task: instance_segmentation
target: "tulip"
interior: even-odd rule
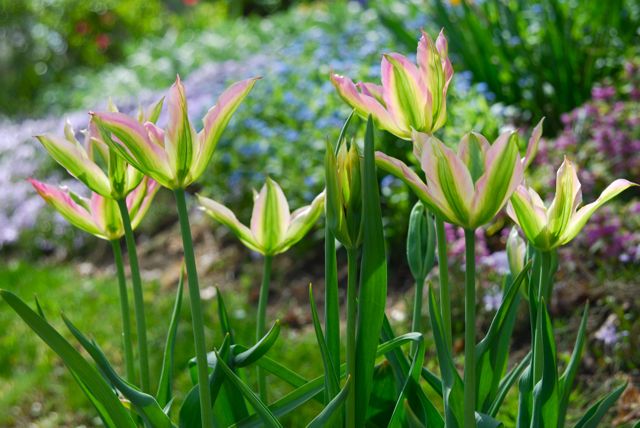
[[[40,182],[34,179],[28,179],[38,193],[47,203],[53,207],[68,221],[74,226],[99,238],[111,241],[119,239],[124,236],[124,226],[118,210],[118,206],[116,201],[93,192],[90,199],[84,198],[63,187],[57,187]],[[158,189],[157,183],[150,179],[144,178],[141,184],[127,196],[126,202],[131,216],[132,227],[137,228],[146,213],[154,196]]]
[[[362,210],[361,168],[361,159],[356,145],[353,141],[348,149],[345,140],[340,146],[336,156],[332,145],[327,142],[325,163],[326,173],[326,199],[327,223],[335,237],[348,249],[357,248],[361,245],[363,228],[361,216]]]
[[[596,210],[604,204],[628,188],[638,184],[622,179],[618,179],[611,183],[601,194],[596,201],[578,208],[582,202],[581,185],[578,178],[576,169],[572,162],[565,158],[557,173],[556,184],[556,193],[551,205],[547,208],[539,195],[532,188],[520,185],[512,196],[507,208],[507,212],[514,222],[519,225],[528,241],[536,248],[543,251],[549,251],[555,248],[566,244],[576,237]]]
[[[90,113],[105,143],[120,154],[128,163],[157,181],[163,186],[173,190],[186,188],[203,174],[213,154],[218,141],[232,115],[252,88],[257,78],[252,78],[235,83],[222,94],[215,105],[208,111],[203,120],[204,128],[197,134],[188,117],[187,102],[184,88],[179,77],[170,89],[167,99],[168,111],[168,126],[163,130],[151,122],[140,123],[129,116],[116,112],[95,112]]]
[[[284,252],[303,238],[320,216],[324,207],[325,192],[320,193],[309,205],[290,213],[288,203],[280,186],[273,180],[268,178],[259,193],[255,197],[253,210],[249,228],[242,224],[231,210],[214,200],[198,195],[198,199],[202,210],[214,219],[228,227],[240,240],[248,248],[267,256],[272,256]]]
[[[84,146],[76,139],[74,130],[68,121],[64,129],[64,137],[47,134],[35,136],[52,157],[73,176],[82,182],[94,192],[106,198],[123,199],[136,188],[143,178],[142,173],[127,164],[104,144],[99,135],[94,123],[90,123],[89,128],[85,133]],[[156,121],[162,105],[162,99],[146,112],[139,111],[139,120]],[[102,169],[96,161],[96,151],[101,156],[103,161],[107,164],[107,173]],[[117,112],[117,108],[109,102],[109,109]]]
[[[384,55],[381,64],[382,86],[371,83],[360,82],[356,84],[349,78],[335,74],[330,77],[339,94],[363,119],[371,115],[376,125],[402,139],[408,140],[412,139],[412,130],[431,134],[442,127],[446,120],[446,93],[454,72],[448,57],[447,40],[441,30],[435,44],[424,31],[418,44],[416,65],[400,54],[394,53]]]
[[[523,165],[519,156],[516,132],[504,132],[492,145],[481,135],[473,132],[465,135],[459,145],[457,154],[435,137],[415,132],[414,137],[414,144],[421,146],[421,165],[427,179],[426,183],[404,163],[381,152],[376,152],[376,161],[379,166],[404,181],[431,211],[446,221],[463,227],[469,231],[490,222],[506,203],[523,178]]]

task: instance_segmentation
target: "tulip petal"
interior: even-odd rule
[[[203,173],[208,165],[212,157],[220,137],[230,120],[233,114],[237,109],[253,87],[255,83],[259,78],[252,78],[235,83],[225,90],[220,96],[216,104],[208,111],[203,120],[205,126],[198,135],[198,151],[192,166],[190,179],[193,181],[197,180]]]
[[[545,118],[542,118],[534,128],[530,137],[528,143],[526,154],[523,160],[524,168],[526,170],[532,162],[537,154],[540,140],[542,135],[543,129],[543,123]]]
[[[548,210],[548,229],[553,241],[557,241],[569,223],[577,208],[582,201],[581,185],[577,175],[577,171],[572,162],[565,158],[557,172],[556,181],[556,191],[555,196]]]
[[[571,218],[568,225],[564,230],[559,239],[559,245],[563,245],[567,243],[577,236],[577,235],[597,209],[630,187],[639,185],[624,179],[617,179],[607,187],[595,201],[580,208]]]
[[[398,125],[389,111],[374,97],[359,92],[356,86],[349,78],[335,74],[331,74],[330,78],[338,93],[343,100],[354,109],[360,117],[365,118],[371,115],[376,126],[389,132],[403,139],[410,140],[410,133],[407,127],[403,129]]]
[[[36,137],[53,158],[73,176],[84,183],[92,190],[105,196],[109,196],[111,192],[109,180],[104,172],[90,158],[86,150],[74,138],[70,140],[50,135],[41,135]]]
[[[292,213],[290,223],[283,239],[278,246],[275,253],[281,253],[287,250],[303,238],[309,231],[316,222],[323,212],[325,200],[325,192],[323,191],[315,198],[310,205],[298,209]]]
[[[512,195],[507,208],[507,213],[515,223],[519,225],[527,239],[536,247],[544,250],[548,250],[550,246],[549,237],[546,229],[547,223],[547,216],[544,207],[540,208],[539,204],[534,199],[532,195],[536,194],[538,201],[540,198],[532,189],[528,189],[520,185]]]
[[[113,198],[106,198],[98,194],[93,193],[90,200],[91,214],[96,224],[104,233],[108,240],[120,239],[124,234],[124,229],[122,220],[117,203]]]
[[[445,80],[444,93],[445,95],[449,84],[452,79],[454,72],[451,62],[448,56],[448,42],[444,34],[444,29],[442,29],[437,37],[435,45],[438,52],[440,56],[441,62],[444,71],[446,82]]]
[[[102,112],[91,114],[104,140],[111,148],[119,153],[132,165],[158,181],[164,186],[171,187],[172,174],[167,161],[167,156],[162,147],[152,141],[147,130],[143,125],[123,114],[119,113]]]
[[[432,191],[420,178],[416,173],[403,162],[398,159],[389,156],[383,152],[377,151],[375,154],[376,164],[379,168],[393,175],[403,181],[426,206],[433,212],[443,218],[449,219],[455,216],[444,199],[435,195]]]
[[[359,82],[355,85],[363,94],[376,99],[379,103],[384,104],[383,95],[383,86],[372,83],[364,82]]]
[[[464,135],[458,147],[458,155],[466,165],[469,171],[473,181],[475,183],[485,171],[485,166],[486,154],[489,150],[491,146],[487,139],[479,133],[471,132]]]
[[[29,179],[29,181],[38,193],[47,203],[53,207],[68,221],[77,228],[103,239],[108,239],[102,230],[97,226],[88,209],[75,201],[71,196],[69,192],[56,187],[45,184],[34,179]],[[73,195],[77,198],[81,197]]]
[[[438,199],[446,202],[448,209],[453,215],[447,219],[452,223],[465,227],[470,227],[472,194],[474,194],[474,185],[470,174],[465,164],[454,152],[435,137],[415,132],[414,140],[423,141],[423,150],[421,164],[427,178],[427,186]]]
[[[195,131],[189,122],[186,96],[184,88],[178,76],[175,82],[170,88],[167,101],[169,118],[164,140],[165,150],[167,154],[169,164],[172,170],[177,185],[182,187],[185,179],[189,173],[195,149],[197,139]]]
[[[518,135],[514,133],[503,133],[486,152],[484,172],[477,182],[472,205],[472,224],[476,227],[487,223],[500,211],[523,180],[523,168],[520,158],[517,141]]]
[[[251,230],[255,239],[265,251],[268,254],[273,254],[274,250],[283,239],[290,223],[290,215],[289,206],[285,196],[281,188],[274,180],[267,178],[266,182],[263,186],[254,202],[254,206],[251,219]]]
[[[129,194],[126,200],[128,209],[130,213],[132,229],[136,229],[141,222],[148,210],[155,195],[159,189],[159,184],[154,180],[148,177],[144,177],[140,184]]]
[[[254,238],[251,230],[240,222],[232,211],[223,205],[211,199],[198,195],[197,196],[201,209],[215,220],[228,227],[245,246],[254,251],[264,254],[264,251],[258,242]]]
[[[401,126],[406,129],[426,130],[431,128],[431,117],[424,114],[424,107],[428,98],[427,87],[421,78],[416,66],[405,57],[399,54],[385,54],[382,61],[382,74],[383,96],[387,109]]]

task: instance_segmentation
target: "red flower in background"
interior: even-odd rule
[[[99,50],[104,51],[110,46],[111,42],[111,39],[108,34],[102,33],[97,36],[95,41],[97,46]]]

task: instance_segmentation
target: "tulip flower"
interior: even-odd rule
[[[222,94],[215,105],[208,111],[203,120],[204,128],[197,134],[188,117],[187,102],[184,88],[179,77],[170,89],[167,99],[168,111],[168,126],[163,130],[151,122],[140,123],[129,116],[116,112],[104,112],[90,113],[104,141],[130,164],[155,180],[163,186],[173,190],[185,188],[200,177],[209,163],[221,134],[235,111],[254,85],[256,78],[248,79],[235,83]]]
[[[459,145],[457,154],[435,137],[415,132],[414,143],[421,146],[421,165],[427,179],[426,183],[404,163],[381,152],[375,153],[378,166],[403,180],[416,194],[430,210],[448,222],[472,230],[491,221],[506,203],[523,178],[523,164],[518,153],[517,134],[513,132],[502,133],[492,145],[481,135],[473,132],[464,136]]]
[[[84,198],[66,188],[49,185],[30,178],[29,181],[38,193],[47,203],[53,207],[68,221],[74,226],[99,238],[111,241],[117,240],[124,236],[124,228],[117,203],[114,199],[107,198],[97,193],[93,192],[90,199]],[[126,201],[131,218],[131,223],[133,228],[137,227],[146,213],[155,194],[159,188],[156,182],[145,177],[141,183],[127,196]]]
[[[348,149],[346,140],[340,146],[336,155],[331,144],[327,142],[326,156],[325,161],[327,187],[326,196],[327,223],[334,235],[347,249],[358,248],[361,244],[362,239],[363,223],[361,218],[362,206],[361,171],[361,159],[356,145],[353,141]]]
[[[582,202],[581,185],[578,178],[576,169],[572,162],[565,158],[557,173],[556,184],[556,193],[551,205],[547,208],[539,195],[532,188],[520,185],[509,201],[507,212],[514,222],[519,225],[527,239],[533,246],[540,250],[545,251],[567,244],[577,235],[598,208],[628,188],[637,184],[619,178],[609,185],[594,202],[578,208]]]
[[[510,232],[507,240],[506,251],[508,260],[509,270],[514,279],[524,268],[527,250],[525,241],[519,235],[517,230],[514,226]]]
[[[73,176],[82,182],[94,192],[104,197],[118,200],[124,198],[137,187],[143,178],[143,174],[126,163],[103,143],[94,124],[90,123],[89,128],[85,133],[85,140],[83,145],[76,139],[74,130],[68,121],[64,129],[64,137],[46,134],[35,136],[52,157]],[[162,104],[162,99],[146,112],[140,110],[139,115],[140,120],[155,122],[159,115]],[[101,156],[103,161],[107,164],[106,173],[96,161],[96,151]],[[109,106],[110,110],[118,111],[110,102]]]
[[[290,213],[288,202],[281,188],[274,180],[268,178],[260,191],[255,196],[253,210],[249,228],[242,224],[231,210],[214,200],[198,195],[198,199],[203,211],[213,218],[226,226],[240,239],[243,244],[252,250],[267,256],[279,254],[285,251],[302,239],[321,215],[324,207],[325,193],[320,193],[310,204]]]
[[[413,130],[430,134],[442,127],[446,120],[446,93],[453,74],[453,69],[449,60],[447,40],[441,30],[435,44],[424,31],[418,44],[416,65],[400,54],[394,53],[384,55],[381,64],[382,86],[361,82],[354,84],[352,80],[343,76],[332,74],[331,79],[339,94],[361,117],[366,118],[371,115],[376,125],[402,139],[411,140]]]

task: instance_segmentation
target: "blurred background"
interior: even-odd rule
[[[330,70],[360,80],[379,80],[381,53],[398,52],[414,57],[421,28],[434,37],[444,27],[455,72],[448,105],[448,122],[438,136],[452,146],[469,130],[483,132],[490,140],[507,128],[518,128],[525,142],[534,125],[545,116],[545,135],[529,181],[545,196],[553,193],[556,171],[565,154],[578,163],[585,201],[591,201],[616,177],[640,182],[640,3],[636,0],[383,0],[337,1],[257,0],[0,0],[0,287],[12,289],[26,299],[36,293],[48,313],[63,311],[97,339],[117,364],[121,364],[113,326],[118,324],[118,309],[109,249],[70,227],[42,203],[25,179],[31,176],[48,182],[73,185],[71,178],[48,157],[31,136],[46,132],[61,133],[66,119],[79,130],[87,124],[87,110],[106,108],[109,96],[123,112],[132,112],[161,98],[179,73],[185,82],[191,119],[197,124],[227,84],[248,76],[264,76],[229,123],[205,178],[194,189],[229,205],[243,221],[250,216],[252,188],[259,188],[268,174],[281,184],[293,209],[307,203],[323,188],[324,140],[334,141],[349,111],[328,80]],[[571,350],[582,304],[592,301],[589,344],[575,401],[575,411],[612,384],[628,378],[632,384],[607,423],[621,427],[640,417],[640,202],[632,190],[597,213],[578,239],[560,252],[563,262],[552,307],[557,323],[559,352]],[[11,311],[0,309],[0,426],[97,426],[98,422],[61,363],[28,332]],[[260,263],[227,233],[194,211],[198,264],[205,279],[204,298],[213,299],[216,285],[228,293],[240,338],[251,339]],[[277,261],[270,318],[280,317],[289,326],[278,351],[297,368],[291,349],[318,361],[313,334],[309,334],[307,286],[311,280],[320,296],[322,288],[322,231],[320,225],[311,238]],[[138,233],[150,307],[151,340],[161,345],[179,269],[179,244],[171,195],[162,192]],[[488,323],[501,296],[500,279],[506,267],[504,243],[511,224],[505,217],[479,232],[483,323]],[[392,177],[380,175],[388,246],[403,246],[407,217],[414,200],[402,183]],[[388,312],[396,323],[408,329],[405,314],[411,301],[411,280],[401,251],[391,251],[392,282]],[[452,275],[462,277],[463,243],[461,231],[450,227]],[[378,141],[385,151],[402,158],[410,157],[410,146],[381,133]],[[176,360],[183,366],[192,353],[188,332],[189,311],[183,311],[184,332]],[[219,339],[212,305],[207,318],[213,340]],[[515,350],[529,343],[525,320]],[[305,369],[312,376],[319,366]]]

